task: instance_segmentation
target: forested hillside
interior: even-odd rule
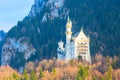
[[[3,46],[2,59],[2,64],[9,64],[13,67],[15,67],[19,68],[21,66],[15,65],[18,64],[22,66],[26,63],[22,63],[25,62],[45,59],[49,59],[57,56],[56,52],[57,48],[57,42],[62,39],[65,43],[65,26],[67,17],[69,16],[73,23],[72,32],[73,30],[73,35],[78,32],[79,32],[82,26],[85,31],[85,33],[89,35],[91,40],[90,44],[91,54],[93,55],[97,53],[101,53],[104,55],[108,55],[112,56],[115,55],[119,55],[120,51],[120,34],[120,9],[120,5],[119,7],[120,1],[118,0],[64,0],[52,0],[54,1],[46,0],[35,0],[35,2],[31,9],[30,14],[26,17],[25,17],[23,21],[19,21],[17,25],[12,28],[8,33],[6,40]],[[6,55],[8,60],[6,61],[5,62],[5,57]],[[9,49],[6,48],[6,45],[11,48]],[[19,55],[23,56],[23,57],[19,59]],[[24,47],[27,49],[22,49]],[[7,56],[7,54],[11,55]]]

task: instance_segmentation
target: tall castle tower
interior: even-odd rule
[[[72,33],[71,29],[72,27],[72,23],[69,17],[68,17],[66,25],[66,47],[65,45],[66,51],[65,59],[67,62],[70,58],[70,49],[71,37]]]

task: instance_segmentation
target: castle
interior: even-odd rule
[[[69,16],[66,24],[66,40],[65,49],[64,46],[64,42],[62,40],[58,42],[58,46],[57,51],[58,60],[63,60],[68,61],[74,59],[82,58],[82,59],[87,61],[87,62],[91,63],[90,48],[89,46],[90,38],[85,35],[83,30],[82,27],[78,35],[77,33],[73,38],[72,35],[72,30],[71,32],[72,26],[72,22],[69,18]]]

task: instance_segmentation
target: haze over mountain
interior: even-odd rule
[[[96,53],[101,53],[104,55],[111,55],[109,56],[118,55],[120,52],[120,34],[120,9],[120,5],[119,7],[120,1],[118,0],[90,0],[34,0],[34,4],[31,9],[30,13],[21,21],[18,22],[17,26],[15,26],[9,31],[7,35],[4,43],[2,47],[2,52],[1,61],[2,65],[4,65],[8,64],[15,68],[18,68],[22,66],[29,61],[33,60],[34,61],[41,60],[45,58],[48,59],[55,57],[57,57],[56,53],[57,47],[57,42],[62,38],[64,42],[65,40],[65,26],[67,17],[69,16],[73,23],[73,27],[72,28],[73,34],[79,32],[82,26],[85,32],[85,33],[89,35],[90,36],[91,44],[90,42],[91,48],[91,54],[93,55]]]
[[[6,33],[2,30],[0,30],[0,56],[1,56],[2,50],[2,45],[4,41]],[[1,57],[0,58],[0,65],[1,63]]]

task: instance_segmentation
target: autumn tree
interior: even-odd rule
[[[28,73],[31,73],[32,69],[33,71],[35,67],[35,63],[33,62],[28,62],[26,65],[26,69]]]

